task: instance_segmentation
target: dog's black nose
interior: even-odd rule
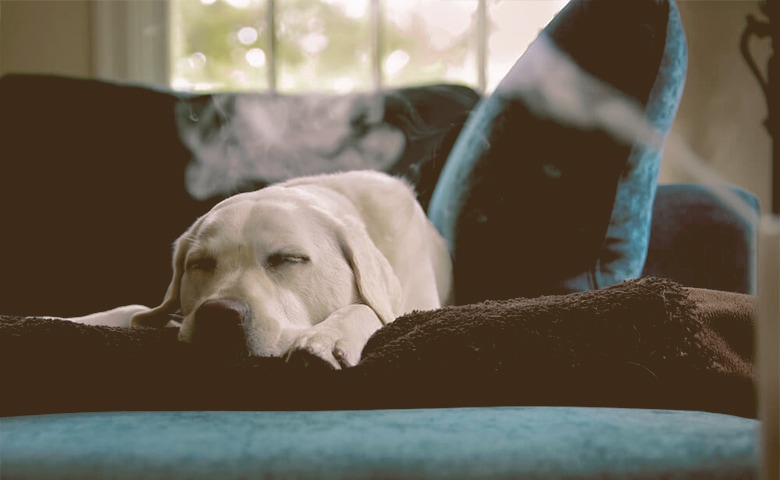
[[[227,354],[247,354],[246,338],[244,326],[249,320],[249,307],[240,300],[229,298],[207,300],[199,306],[194,315],[194,324],[192,332],[192,343],[199,347]]]

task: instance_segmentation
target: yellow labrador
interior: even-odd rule
[[[95,325],[164,327],[174,318],[180,319],[179,340],[218,351],[243,351],[255,356],[287,356],[297,351],[312,353],[338,368],[356,364],[367,338],[383,325],[412,310],[432,309],[450,303],[452,295],[452,265],[446,245],[426,216],[410,187],[402,180],[372,170],[303,177],[228,198],[196,221],[175,243],[172,280],[161,306],[151,309],[141,306],[129,306],[68,320]]]

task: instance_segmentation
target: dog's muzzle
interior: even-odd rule
[[[245,330],[245,326],[250,323],[250,308],[240,300],[229,298],[207,300],[198,307],[194,315],[191,339],[192,344],[198,348],[208,352],[223,355],[249,355]]]

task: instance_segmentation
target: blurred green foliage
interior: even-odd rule
[[[369,0],[275,0],[276,80],[279,91],[330,91],[365,90],[373,87],[374,44]],[[185,90],[225,91],[269,89],[268,63],[271,59],[268,17],[269,0],[171,0],[172,46],[172,75],[174,88]],[[465,9],[463,21],[471,22],[472,27],[453,33],[445,45],[434,46],[425,12],[412,8],[419,0],[410,4],[406,22],[393,22],[385,18],[381,26],[381,65],[384,72],[382,82],[395,85],[439,81],[460,81],[473,61],[473,19]],[[241,43],[238,32],[247,27],[256,31],[256,39],[251,31],[245,30]],[[432,0],[440,3],[442,9],[451,9],[452,4],[441,0]],[[246,54],[255,48],[250,56],[255,65],[250,64]]]

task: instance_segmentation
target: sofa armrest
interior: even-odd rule
[[[753,294],[757,294],[757,228],[747,219],[742,218],[713,194],[706,186],[697,184],[668,184],[659,186],[654,203],[650,242],[643,275],[669,278],[687,286]],[[757,197],[737,186],[729,186],[735,193],[758,212],[759,208]]]

